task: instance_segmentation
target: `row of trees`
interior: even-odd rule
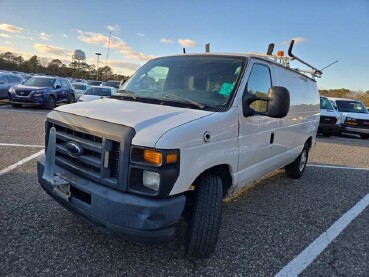
[[[96,79],[96,65],[90,65],[84,62],[72,62],[69,64],[64,64],[60,59],[54,59],[50,61],[47,59],[39,57],[35,55],[26,60],[23,57],[11,52],[0,53],[0,70],[17,71],[28,73],[42,73],[48,75],[54,75],[62,77],[70,77],[82,79]],[[128,76],[113,73],[109,66],[99,67],[98,72],[99,80],[107,81],[108,80],[119,80],[119,81],[128,79]]]
[[[343,98],[356,99],[361,101],[367,106],[365,107],[369,107],[369,90],[365,92],[361,91],[352,91],[348,89],[343,88],[341,89],[340,89],[319,90],[320,94],[321,95],[329,97],[334,97]]]

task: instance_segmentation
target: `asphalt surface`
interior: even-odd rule
[[[208,260],[190,260],[185,258],[183,244],[186,225],[182,220],[179,224],[174,239],[168,244],[151,246],[131,242],[101,233],[60,206],[43,191],[37,181],[36,160],[32,160],[5,174],[0,176],[0,276],[67,276],[71,275],[118,276],[273,276],[369,192],[369,171],[349,169],[352,167],[369,168],[369,140],[364,141],[353,136],[318,138],[317,143],[309,158],[309,164],[347,166],[347,169],[308,167],[300,181],[287,178],[282,170],[277,171],[230,200],[224,201],[222,227],[215,254]],[[367,208],[302,272],[301,276],[369,276],[369,209]],[[27,109],[15,110],[8,106],[0,104],[0,166],[0,170],[39,151],[37,147],[5,146],[1,144],[44,145],[44,120],[47,112],[40,109]]]

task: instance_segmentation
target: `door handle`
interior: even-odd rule
[[[274,140],[274,135],[275,137],[274,132],[272,132],[270,138],[270,144],[273,144]]]

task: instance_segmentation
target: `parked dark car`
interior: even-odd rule
[[[76,101],[75,92],[73,87],[68,80],[63,78],[43,77],[37,76],[39,77],[33,77],[28,80],[22,85],[17,85],[10,88],[8,94],[9,101],[13,107],[20,107],[23,105],[40,105],[47,109],[53,109],[57,103],[63,103],[61,102],[72,103]]]
[[[108,80],[110,81],[105,82],[104,86],[107,86],[112,87],[116,89],[119,89],[121,81],[120,83],[120,81]]]
[[[13,74],[4,73],[0,73],[0,99],[6,99],[8,96],[8,91],[12,86],[23,83],[22,82],[22,78],[18,77]]]
[[[104,84],[102,81],[90,81],[89,83],[88,81],[88,85],[93,86],[100,86]]]

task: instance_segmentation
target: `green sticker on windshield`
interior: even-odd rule
[[[229,96],[231,93],[234,87],[234,84],[230,83],[223,83],[223,84],[219,92],[219,94]]]

